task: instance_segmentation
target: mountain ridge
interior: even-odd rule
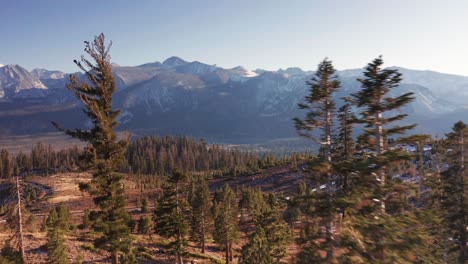
[[[174,55],[162,62],[152,62],[136,66],[121,66],[113,64],[118,89],[114,99],[116,107],[122,109],[120,129],[135,131],[146,130],[161,134],[175,134],[209,138],[217,141],[224,140],[234,142],[252,138],[261,138],[270,139],[292,137],[296,136],[291,118],[304,114],[297,109],[297,105],[309,91],[305,83],[311,76],[313,72],[294,67],[274,71],[258,70],[253,71],[240,66],[228,69],[196,61],[188,62]],[[4,111],[0,123],[5,126],[0,132],[13,134],[46,132],[53,131],[52,127],[43,124],[52,120],[64,122],[73,127],[86,127],[86,118],[82,115],[74,96],[65,88],[69,74],[58,71],[50,71],[43,69],[36,69],[30,72],[20,66],[15,66],[15,76],[3,82],[0,78],[0,92],[5,90],[0,103],[0,111]],[[446,132],[450,127],[442,127],[428,120],[438,120],[443,117],[445,123],[461,116],[468,111],[464,103],[468,98],[468,77],[427,71],[424,72],[392,66],[404,74],[401,86],[396,89],[396,94],[411,91],[415,93],[417,99],[404,110],[410,114],[410,121],[422,124],[420,131],[430,131],[434,134]],[[356,80],[364,69],[350,69],[336,72],[342,82],[342,88],[336,96],[339,106],[341,97],[360,89],[360,85]],[[12,93],[12,84],[21,87],[22,92]],[[454,86],[441,92],[440,88],[445,85]],[[13,112],[22,114],[8,115]],[[76,107],[67,107],[72,103]],[[50,109],[54,109],[53,116]]]

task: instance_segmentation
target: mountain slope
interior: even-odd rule
[[[7,65],[0,68],[0,98],[18,98],[41,97],[45,97],[47,88],[39,79],[39,78],[30,73],[25,69],[18,65]]]
[[[114,97],[115,106],[122,110],[119,128],[132,131],[138,134],[173,134],[203,137],[216,142],[256,143],[272,139],[297,137],[291,118],[305,114],[296,107],[308,93],[308,88],[304,83],[311,78],[312,72],[296,68],[274,71],[259,70],[251,71],[240,66],[228,69],[196,61],[189,62],[177,57],[171,57],[162,62],[153,62],[134,67],[113,64],[118,90]],[[9,65],[0,68],[0,90],[3,99],[0,103],[0,124],[4,134],[23,134],[53,131],[50,121],[54,120],[72,127],[86,127],[87,123],[74,96],[65,88],[69,75],[57,71],[35,70],[30,73],[20,66]],[[394,96],[411,91],[415,94],[415,101],[402,110],[410,115],[408,121],[421,124],[417,130],[427,133],[440,134],[450,129],[450,123],[456,119],[466,119],[468,111],[464,104],[468,99],[468,88],[463,85],[468,77],[399,68],[403,75],[403,83],[395,90]],[[337,72],[342,82],[342,88],[335,97],[338,107],[343,103],[340,98],[360,90],[360,83],[355,79],[362,75],[362,69],[351,69]],[[439,91],[442,86],[451,87],[453,96],[446,96],[444,91]],[[79,78],[86,79],[82,73]]]

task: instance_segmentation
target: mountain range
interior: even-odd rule
[[[272,139],[297,137],[291,119],[304,114],[296,107],[308,92],[307,80],[311,78],[313,71],[305,71],[299,68],[290,68],[273,71],[259,69],[250,71],[241,66],[229,69],[196,61],[189,62],[177,57],[171,57],[162,62],[153,62],[135,66],[121,66],[113,64],[114,75],[117,83],[117,91],[114,97],[115,107],[122,110],[119,129],[128,130],[138,135],[147,134],[172,134],[202,137],[212,141],[231,143],[256,143]],[[52,120],[71,128],[86,128],[90,125],[82,111],[80,104],[66,88],[69,74],[45,69],[35,69],[30,72],[19,65],[0,65],[0,134],[5,135],[35,134],[54,131],[50,124]],[[441,135],[449,130],[452,124],[459,120],[466,120],[468,115],[468,77],[428,71],[413,70],[392,66],[404,75],[402,83],[395,91],[395,95],[410,91],[415,93],[416,100],[402,110],[410,115],[407,122],[414,122],[419,124],[415,132],[421,132]],[[340,98],[360,89],[360,84],[356,79],[362,76],[363,69],[352,69],[337,72],[343,86],[336,96],[340,106]],[[74,73],[80,76],[84,78],[82,73]]]

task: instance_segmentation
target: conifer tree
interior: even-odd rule
[[[187,210],[187,203],[182,195],[183,191],[183,183],[186,178],[185,174],[179,170],[175,170],[164,185],[162,195],[158,200],[156,209],[154,215],[156,233],[166,238],[170,238],[173,240],[166,246],[169,252],[176,257],[176,264],[183,264],[183,256],[187,253],[185,248],[187,244],[186,238],[188,227],[185,217],[185,213]]]
[[[268,264],[273,263],[273,259],[270,253],[270,248],[268,240],[265,232],[262,227],[258,226],[254,230],[249,236],[249,241],[243,246],[241,251],[242,253],[239,263],[244,264]]]
[[[254,220],[255,226],[263,229],[266,235],[269,249],[269,254],[272,259],[271,263],[280,264],[287,255],[287,248],[292,239],[293,235],[289,227],[282,217],[282,205],[273,193],[269,193],[266,202],[257,202],[264,205],[255,213]],[[263,200],[265,196],[260,196]]]
[[[362,89],[356,93],[352,94],[352,101],[361,111],[357,122],[364,124],[364,132],[360,137],[360,142],[371,142],[373,139],[373,144],[367,144],[368,148],[375,150],[377,156],[384,154],[387,150],[387,146],[386,142],[390,136],[397,134],[404,134],[406,131],[415,127],[415,125],[409,125],[403,126],[397,125],[391,126],[394,122],[403,120],[408,115],[403,113],[396,114],[392,114],[393,111],[401,108],[414,100],[413,93],[409,92],[396,97],[389,96],[389,93],[395,88],[397,88],[402,79],[401,74],[397,70],[389,69],[382,69],[383,60],[381,55],[366,66],[363,79],[357,79],[361,83]],[[378,180],[383,189],[386,183],[385,173],[381,170],[378,174]],[[382,211],[385,211],[385,197],[379,197]],[[384,158],[383,162],[387,162]]]
[[[0,172],[3,178],[8,179],[12,176],[12,169],[9,156],[9,152],[5,149],[2,149],[0,153]]]
[[[232,245],[238,237],[238,221],[237,216],[238,212],[237,199],[236,195],[232,189],[226,184],[221,191],[216,197],[213,205],[214,217],[214,227],[213,237],[217,244],[225,248],[225,263],[228,264],[233,261],[233,252]]]
[[[345,210],[348,205],[347,201],[348,197],[347,193],[350,187],[349,184],[349,175],[352,171],[351,167],[354,151],[355,153],[355,144],[352,136],[355,119],[354,113],[351,110],[351,106],[349,102],[349,98],[343,98],[346,102],[339,109],[337,114],[338,122],[338,132],[335,136],[333,144],[334,160],[335,158],[334,167],[335,173],[338,175],[336,183],[337,188],[335,192],[339,209],[341,212],[341,218],[345,217]]]
[[[191,237],[201,248],[201,253],[205,253],[205,245],[207,237],[209,230],[211,218],[210,211],[211,204],[210,197],[210,193],[207,182],[204,177],[200,177],[194,184],[189,195],[189,201],[191,209],[190,225],[191,227]]]
[[[389,96],[390,92],[399,85],[402,79],[401,74],[398,70],[390,69],[382,69],[383,60],[381,55],[366,66],[363,79],[357,79],[361,83],[362,89],[356,93],[352,94],[354,104],[362,110],[360,113],[359,122],[365,125],[364,134],[360,137],[363,139],[373,138],[375,143],[369,146],[376,150],[377,155],[386,152],[386,141],[391,136],[397,134],[404,134],[407,130],[411,129],[416,125],[398,126],[389,127],[393,122],[402,120],[408,115],[403,113],[391,115],[391,111],[399,109],[414,100],[413,93],[409,92],[396,97]]]
[[[457,260],[459,264],[464,263],[468,260],[467,241],[467,235],[468,217],[466,212],[468,207],[468,200],[466,196],[468,192],[467,184],[468,176],[466,172],[466,168],[467,162],[466,155],[468,143],[468,127],[464,122],[460,121],[453,126],[451,133],[447,134],[446,146],[448,150],[447,155],[448,169],[442,173],[442,196],[443,222],[446,227],[448,237],[447,242],[449,242],[449,252],[453,252],[458,255]]]
[[[153,229],[153,224],[151,218],[148,216],[141,216],[139,220],[138,221],[138,232],[141,234],[149,235],[150,239]]]
[[[331,61],[324,59],[318,66],[315,76],[307,83],[310,87],[310,94],[305,97],[305,103],[298,104],[300,109],[304,109],[308,111],[304,119],[294,118],[296,129],[301,136],[308,138],[319,144],[321,152],[323,152],[322,161],[318,160],[312,164],[313,166],[309,169],[317,172],[319,182],[325,181],[327,186],[324,191],[320,191],[318,204],[324,204],[317,207],[321,211],[320,216],[323,220],[326,230],[325,234],[326,254],[326,261],[333,259],[333,223],[336,212],[335,203],[332,187],[333,178],[332,167],[332,133],[334,117],[336,116],[335,109],[335,103],[333,97],[334,93],[340,88],[340,82],[335,74],[336,71],[333,66]]]
[[[391,135],[402,134],[415,125],[400,126],[392,123],[403,120],[407,115],[403,113],[393,114],[395,110],[404,106],[413,100],[412,93],[408,93],[392,98],[388,93],[398,86],[401,80],[401,74],[396,70],[382,69],[383,61],[380,57],[368,64],[364,73],[365,79],[358,79],[363,88],[353,95],[352,101],[360,110],[359,122],[364,124],[364,132],[360,137],[363,147],[375,151],[353,160],[353,173],[351,173],[350,186],[347,199],[349,205],[343,225],[341,246],[347,249],[341,257],[341,261],[356,263],[412,263],[417,256],[426,253],[424,243],[429,240],[428,234],[418,218],[419,213],[418,209],[408,205],[409,196],[414,186],[401,182],[387,180],[387,176],[403,161],[411,158],[406,152],[388,147],[388,140]],[[405,231],[411,229],[411,232]]]
[[[112,108],[112,97],[116,90],[116,82],[113,76],[109,52],[111,45],[106,46],[104,34],[100,34],[91,42],[85,42],[85,52],[90,56],[92,60],[81,57],[81,61],[73,61],[84,73],[88,80],[83,82],[78,76],[70,75],[70,82],[67,86],[70,91],[74,93],[84,106],[84,111],[94,126],[89,130],[67,130],[60,128],[54,121],[53,123],[58,129],[75,138],[88,143],[85,149],[85,156],[83,163],[93,170],[93,178],[90,184],[82,185],[94,198],[94,202],[100,209],[96,215],[96,220],[93,225],[94,229],[103,235],[95,241],[95,245],[110,252],[112,256],[112,263],[119,263],[119,255],[125,254],[129,255],[131,242],[129,225],[131,218],[125,210],[124,190],[122,183],[123,175],[115,173],[118,166],[123,160],[128,140],[118,140],[114,129],[118,126],[117,118],[121,112]]]
[[[337,116],[339,125],[338,130],[336,137],[336,142],[334,142],[334,151],[335,159],[341,161],[346,160],[350,160],[354,151],[354,141],[352,136],[353,130],[353,124],[355,120],[354,115],[351,110],[351,105],[348,103],[343,104],[338,110]]]
[[[145,196],[145,198],[143,198],[141,206],[141,212],[143,213],[147,213],[148,211],[148,200]]]
[[[48,216],[46,220],[47,234],[47,247],[49,252],[48,255],[48,263],[53,264],[65,264],[69,263],[68,258],[68,250],[66,246],[66,242],[65,235],[69,230],[70,226],[69,220],[70,214],[68,208],[67,208],[61,204],[58,206],[51,209]]]
[[[304,119],[294,118],[296,129],[301,136],[312,140],[324,149],[324,156],[323,158],[325,162],[331,162],[332,160],[331,150],[332,138],[333,118],[335,115],[335,103],[333,99],[333,95],[340,87],[340,83],[337,76],[335,74],[336,71],[333,66],[331,61],[324,59],[318,66],[315,76],[306,84],[310,86],[310,94],[305,97],[305,103],[298,104],[299,108],[308,110]],[[316,134],[317,130],[321,131],[320,135],[317,138]]]

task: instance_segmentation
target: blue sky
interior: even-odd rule
[[[39,67],[72,72],[77,70],[72,61],[83,54],[83,42],[102,32],[114,43],[111,53],[113,61],[121,65],[137,65],[148,62],[161,61],[174,54],[188,60],[196,60],[225,67],[245,66],[250,69],[262,68],[270,70],[295,66],[305,69],[314,69],[320,60],[327,56],[333,60],[338,69],[360,68],[382,53],[387,66],[396,65],[409,68],[468,75],[468,1],[394,0],[390,1],[370,0],[330,0],[326,1],[302,0],[281,1],[273,0],[185,0],[92,0],[71,1],[65,0],[0,0],[0,64],[19,64],[30,70]]]

